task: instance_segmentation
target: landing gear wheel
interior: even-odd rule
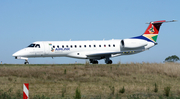
[[[98,61],[94,61],[93,64],[98,64]]]
[[[109,60],[107,64],[112,64],[112,60]]]
[[[94,64],[98,64],[98,61],[93,59],[90,59],[90,63]]]
[[[24,63],[25,64],[29,64],[28,60],[26,59]]]
[[[105,63],[108,64],[112,64],[112,60],[108,59],[110,58],[108,56],[105,60]]]
[[[24,64],[29,64],[29,62],[24,62]]]

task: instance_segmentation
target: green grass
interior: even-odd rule
[[[76,93],[75,94],[77,86],[81,92],[81,98],[84,99],[89,98],[106,99],[111,98],[115,99],[126,98],[132,99],[147,98],[157,98],[155,99],[163,98],[167,98],[165,93],[164,88],[168,86],[171,88],[170,93],[168,98],[173,97],[172,99],[176,97],[180,96],[180,64],[176,63],[167,63],[163,64],[159,63],[135,63],[123,64],[121,63],[108,65],[102,64],[96,64],[96,65],[85,63],[87,64],[31,64],[27,65],[21,64],[0,64],[0,91],[1,89],[0,96],[2,96],[2,93],[8,92],[8,96],[9,95],[16,97],[18,91],[23,92],[22,87],[24,83],[29,83],[29,93],[30,97],[42,97],[54,99],[64,98],[62,99],[70,98],[70,99],[74,97]],[[125,93],[119,93],[119,90],[125,87]],[[154,93],[155,86],[155,82],[158,86],[158,91]],[[11,89],[11,92],[8,90]]]

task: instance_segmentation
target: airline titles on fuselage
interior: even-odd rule
[[[59,48],[59,45],[56,49],[55,46],[54,46],[52,47],[51,48],[51,52],[58,51],[69,51],[71,49],[69,48]],[[49,45],[52,46],[52,44]]]
[[[56,48],[55,51],[61,51],[70,50],[70,48]]]

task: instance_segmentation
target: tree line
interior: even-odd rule
[[[166,62],[176,62],[180,60],[178,56],[174,55],[170,56],[169,56],[163,61]]]

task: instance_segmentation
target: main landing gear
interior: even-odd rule
[[[98,64],[98,61],[94,59],[90,59],[90,63],[94,64]]]
[[[110,58],[109,57],[105,58],[105,63],[108,64],[112,64],[112,60],[108,59]],[[94,59],[90,59],[90,63],[94,64],[98,64],[98,61]]]
[[[26,58],[24,64],[29,64],[28,60]]]
[[[106,58],[105,61],[106,64],[112,64],[112,60],[111,60],[108,58]]]

